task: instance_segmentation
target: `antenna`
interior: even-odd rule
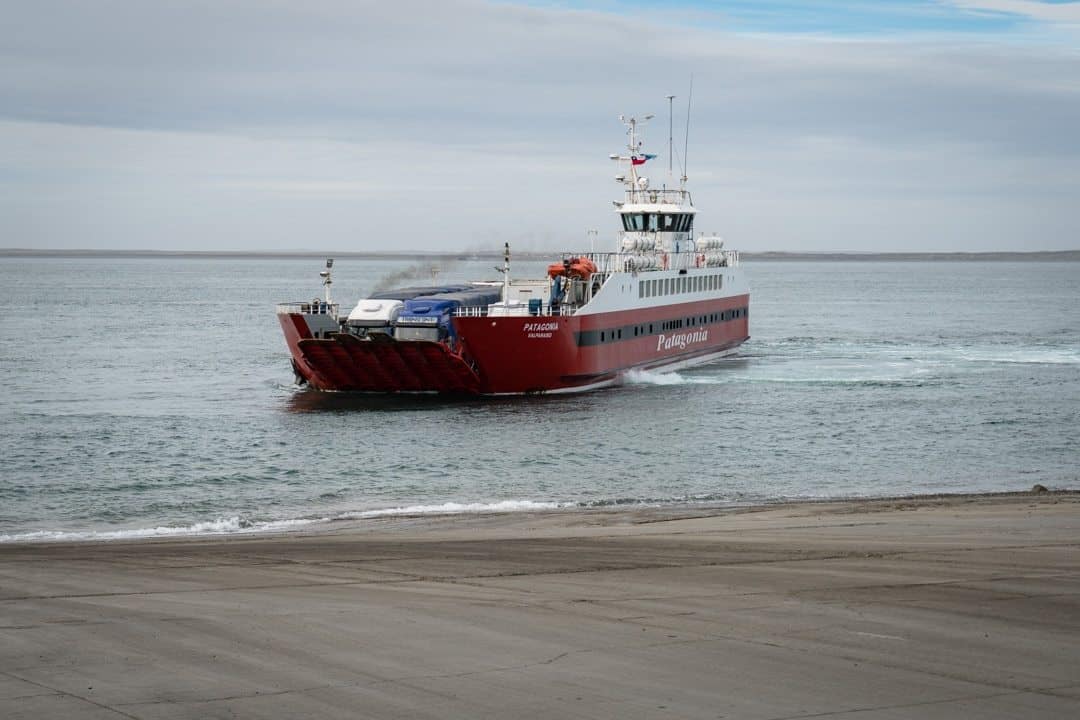
[[[688,97],[688,105],[686,123],[685,139],[684,144],[683,167],[683,173],[682,180],[684,183],[687,179],[688,156],[687,158],[688,148],[688,142],[690,119],[690,112],[692,99],[693,79],[693,74],[690,75],[690,85]]]
[[[326,270],[320,272],[320,276],[323,280],[322,284],[325,286],[325,301],[328,306],[331,304],[331,292],[330,287],[332,283],[331,271],[334,261],[331,257],[326,260]]]
[[[508,305],[510,301],[510,249],[509,242],[504,242],[504,262],[502,270],[495,268],[503,273],[502,301],[503,305]]]
[[[598,229],[589,229],[585,232],[589,238],[590,242],[590,252],[593,253],[595,252],[595,240],[598,234]]]
[[[668,95],[667,98],[669,102],[669,150],[668,154],[669,160],[669,181],[672,175],[673,137],[673,118],[672,107],[673,99],[677,96],[673,95]]]

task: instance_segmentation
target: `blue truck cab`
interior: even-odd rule
[[[425,340],[432,341],[443,341],[454,338],[454,331],[452,317],[455,310],[465,307],[485,307],[501,299],[501,288],[489,286],[473,286],[461,291],[444,293],[413,298],[404,301],[404,306],[397,318],[394,331],[394,338],[401,341]]]
[[[363,337],[392,334],[398,318],[404,307],[404,301],[418,297],[456,292],[468,289],[469,285],[445,285],[425,287],[410,287],[373,293],[370,297],[360,300],[350,313],[346,321],[347,326],[353,334]]]

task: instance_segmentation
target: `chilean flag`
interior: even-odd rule
[[[654,154],[640,154],[636,155],[632,155],[630,159],[633,165],[636,166],[645,164],[649,160],[653,159],[657,156]]]

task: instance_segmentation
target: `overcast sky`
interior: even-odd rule
[[[616,222],[611,201],[622,197],[609,154],[623,149],[621,114],[657,114],[647,129],[646,148],[660,156],[645,166],[655,186],[667,180],[667,94],[675,94],[675,126],[681,155],[689,84],[694,79],[687,168],[701,230],[717,231],[742,250],[958,251],[1080,249],[1080,2],[1021,0],[739,0],[732,2],[397,0],[162,0],[6,2],[0,41],[0,247],[47,248],[279,250],[466,250],[496,248],[505,240],[524,250],[583,248],[589,227],[613,245]]]

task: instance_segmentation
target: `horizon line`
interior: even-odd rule
[[[409,260],[428,258],[486,259],[502,257],[502,250],[413,251],[267,250],[164,250],[142,249],[56,249],[0,248],[0,257],[66,257],[137,258],[141,257],[176,258],[192,257],[229,259],[250,258],[323,258],[330,257],[392,260],[396,259]],[[772,251],[740,251],[740,256],[747,259],[773,260],[796,259],[999,259],[1051,259],[1080,261],[1080,249],[1031,251],[850,251],[840,250]],[[529,250],[512,253],[520,258],[545,259],[554,254],[574,254],[568,251],[544,250]]]

